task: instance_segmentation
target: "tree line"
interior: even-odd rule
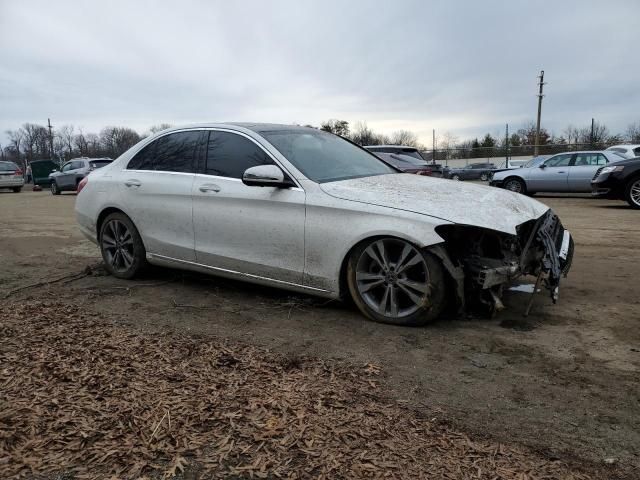
[[[79,156],[116,158],[145,137],[172,126],[165,123],[152,126],[146,133],[140,134],[129,127],[117,126],[105,126],[99,133],[85,132],[83,128],[66,125],[50,130],[43,125],[25,122],[19,129],[5,131],[9,141],[5,146],[0,145],[0,159],[13,161],[25,165],[36,159],[52,159],[62,162]],[[412,146],[424,151],[431,151],[431,157],[440,160],[455,158],[473,158],[527,155],[532,153],[536,137],[536,128],[534,122],[529,122],[506,138],[487,134],[483,137],[460,141],[458,137],[448,132],[436,137],[436,151],[420,143],[416,134],[408,130],[398,130],[389,135],[374,131],[364,122],[356,122],[352,127],[347,120],[331,119],[321,123],[319,127],[309,126],[342,136],[360,145],[379,145],[383,144]],[[540,153],[553,153],[580,148],[601,149],[617,143],[640,143],[640,121],[628,125],[624,133],[611,133],[606,125],[599,122],[579,127],[568,125],[558,136],[541,127],[539,139]]]
[[[7,146],[0,146],[1,159],[13,161],[20,164],[29,164],[32,160],[43,159],[51,159],[61,162],[77,157],[88,157],[97,158],[101,157],[116,158],[145,137],[171,126],[167,124],[154,125],[143,135],[128,127],[116,126],[108,126],[101,129],[99,133],[85,132],[83,128],[70,125],[64,125],[54,130],[38,124],[30,123],[25,123],[18,129],[5,131],[9,141]]]

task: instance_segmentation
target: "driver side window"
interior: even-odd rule
[[[61,172],[66,172],[72,170],[74,167],[74,162],[68,162],[62,167]]]
[[[561,154],[563,155],[558,155],[551,158],[546,161],[544,165],[547,167],[562,167],[569,166],[570,161],[573,154]]]

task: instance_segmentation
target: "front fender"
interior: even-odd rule
[[[404,211],[353,202],[351,209],[344,209],[344,201],[340,201],[341,207],[307,205],[307,215],[305,233],[305,268],[304,285],[329,291],[335,296],[339,296],[340,286],[340,277],[343,263],[354,246],[366,239],[377,237],[395,237],[408,241],[421,248],[445,242],[436,232],[435,227],[449,222]]]

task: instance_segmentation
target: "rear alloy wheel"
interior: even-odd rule
[[[369,318],[378,322],[411,326],[424,325],[436,319],[445,307],[445,289],[443,269],[438,258],[419,249],[410,243],[400,239],[387,237],[365,242],[356,248],[349,259],[347,274],[347,282],[352,298],[360,310]]]
[[[630,181],[626,188],[625,193],[625,197],[630,206],[635,209],[640,209],[640,178],[637,178]]]
[[[106,269],[117,278],[129,279],[135,276],[146,267],[146,252],[138,231],[128,217],[121,213],[113,213],[107,217],[101,226],[99,240],[101,250]]]
[[[518,178],[510,178],[505,181],[504,186],[505,189],[516,193],[526,194],[526,187],[525,182]]]
[[[460,176],[456,174],[457,175],[454,175],[450,178],[455,181],[459,181],[460,180]]]
[[[51,193],[54,195],[60,195],[61,192],[60,191],[55,181],[52,181],[50,185]]]
[[[485,181],[487,181],[489,178],[488,174],[484,173],[482,175],[481,173],[480,180]]]
[[[19,193],[21,191],[22,187],[13,187],[12,189],[14,193]]]

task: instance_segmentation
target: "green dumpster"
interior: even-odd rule
[[[51,181],[49,175],[53,170],[61,168],[56,162],[49,160],[34,160],[30,163],[33,180],[34,185],[45,186],[50,186]]]

